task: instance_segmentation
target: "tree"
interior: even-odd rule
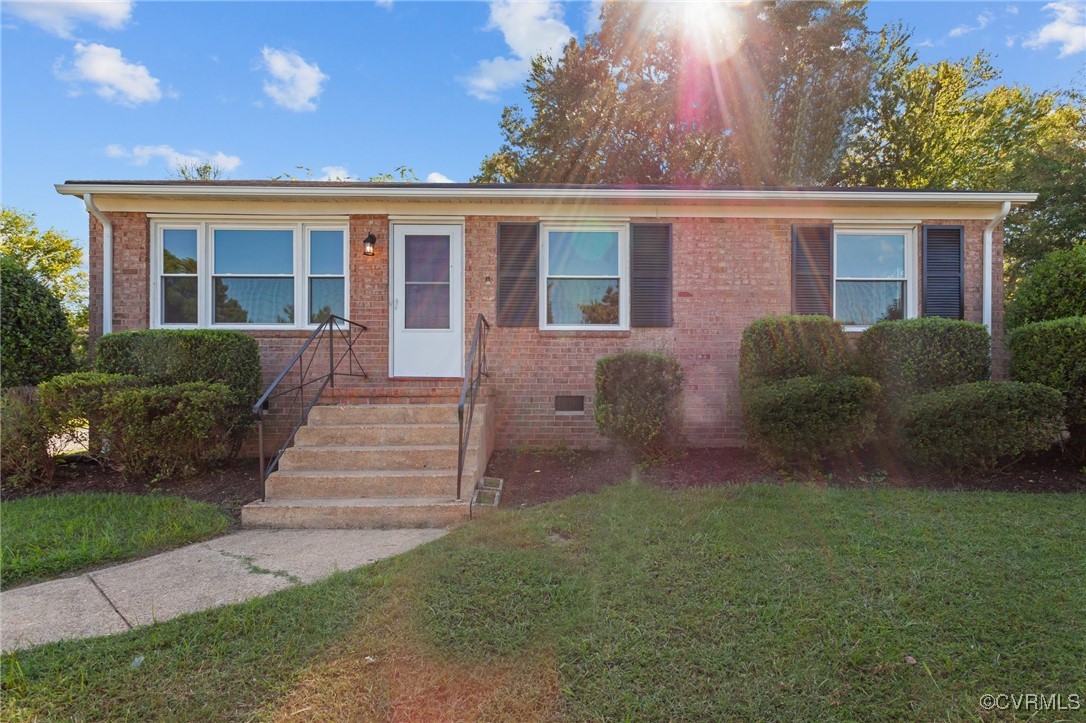
[[[14,208],[5,206],[2,210],[2,227],[0,231],[0,253],[10,256],[36,276],[54,294],[58,297],[74,328],[87,328],[87,313],[88,274],[82,269],[83,251],[72,237],[54,228],[42,231],[36,226],[35,214],[22,212]]]
[[[225,173],[225,169],[210,161],[192,161],[178,163],[174,169],[174,175],[181,180],[196,181],[209,181],[221,179]]]
[[[0,258],[0,306],[3,310],[0,320],[0,387],[31,386],[75,368],[72,354],[73,334],[58,295],[13,255],[3,254]]]
[[[1061,92],[1036,93],[1025,87],[997,84],[1001,75],[984,53],[963,60],[921,64],[908,44],[908,34],[900,30],[884,35],[874,54],[879,69],[834,181],[842,185],[924,189],[1011,190],[1040,192],[1038,203],[1015,211],[1008,219],[1006,230],[1007,288],[1011,293],[1022,272],[1049,250],[1086,242],[1086,180],[1082,171],[1086,164],[1086,116],[1081,98]]]
[[[836,167],[851,120],[864,99],[871,73],[863,2],[772,2],[743,6],[720,3],[607,3],[603,9],[601,30],[579,43],[572,39],[558,59],[535,57],[525,87],[531,106],[531,116],[515,105],[504,109],[500,126],[504,142],[496,153],[483,160],[476,182],[550,182],[682,184],[803,184],[823,182]]]

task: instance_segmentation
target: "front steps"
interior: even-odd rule
[[[297,432],[294,445],[283,454],[278,469],[266,481],[266,501],[252,503],[242,508],[242,524],[246,527],[320,528],[442,527],[467,519],[471,500],[482,476],[492,444],[490,416],[487,404],[481,400],[476,407],[465,463],[460,501],[456,501],[458,430],[456,404],[345,404],[316,406],[310,413],[308,423]]]

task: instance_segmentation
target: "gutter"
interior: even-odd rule
[[[113,243],[113,229],[112,224],[98,208],[94,203],[92,192],[85,192],[82,197],[89,213],[93,215],[103,226],[103,285],[102,308],[102,335],[112,332],[112,281],[113,259],[112,247]]]
[[[992,313],[993,301],[992,297],[993,255],[993,233],[995,228],[1002,223],[1011,210],[1012,205],[1010,201],[1004,201],[1000,210],[983,231],[983,290],[982,294],[983,302],[982,317],[983,323],[987,328],[991,338],[992,332]]]

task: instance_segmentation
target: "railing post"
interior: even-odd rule
[[[258,437],[259,455],[260,475],[262,490],[262,501],[266,501],[266,475],[264,445],[264,427],[263,416],[262,412],[258,414]]]
[[[458,409],[458,420],[459,424],[458,441],[457,483],[455,502],[462,502],[462,490],[461,492],[465,453],[464,444],[464,412],[462,403]]]
[[[329,357],[329,368],[330,386],[334,388],[335,383],[334,378],[335,373],[334,352],[333,354],[334,346],[333,347],[334,340],[333,325],[332,320],[335,318],[331,314],[326,321],[328,325],[329,343],[328,353]]]

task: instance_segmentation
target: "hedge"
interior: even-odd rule
[[[1086,315],[1024,325],[1008,336],[1008,346],[1011,353],[1010,375],[1014,381],[1040,383],[1057,390],[1063,394],[1065,416],[1071,432],[1072,444],[1086,455]]]
[[[848,345],[841,324],[825,316],[803,315],[766,317],[756,320],[744,329],[741,340],[739,367],[741,384],[746,387],[798,377],[813,376],[830,378],[849,374],[853,369]]]
[[[172,385],[122,389],[109,394],[103,405],[103,432],[110,441],[109,456],[127,478],[151,477],[155,479],[196,474],[228,459],[236,452],[247,411],[238,405],[238,393],[221,383],[189,382]]]
[[[102,454],[101,444],[105,441],[99,432],[103,421],[103,407],[106,400],[119,390],[147,386],[148,382],[145,378],[132,375],[108,374],[97,372],[79,372],[58,376],[39,385],[42,417],[51,435],[58,436],[65,442],[80,440],[87,426],[95,430],[92,448],[88,450],[91,454]]]
[[[625,352],[599,359],[596,366],[594,416],[601,435],[617,440],[641,455],[649,457],[665,455],[683,445],[681,393],[684,373],[677,359],[664,354],[640,352]]]
[[[748,440],[769,463],[780,465],[812,465],[824,457],[848,453],[863,444],[875,430],[880,402],[880,387],[875,381],[862,377],[842,377],[831,379],[806,376],[764,384],[746,389],[744,393],[744,412],[747,422]]]
[[[13,387],[0,391],[0,471],[5,485],[13,488],[52,479],[55,464],[49,448],[49,435],[44,431],[46,426],[42,416],[37,388],[32,387]]]
[[[915,397],[906,403],[900,424],[900,440],[906,460],[918,467],[931,469],[960,470],[975,468],[990,470],[999,462],[1013,459],[1027,452],[1047,450],[1058,438],[1063,428],[1063,399],[1059,392],[1044,385],[1013,382],[975,382],[955,386]]]
[[[1009,330],[1026,324],[1069,317],[1086,315],[1086,246],[1081,244],[1071,248],[1052,251],[1032,267],[1019,285],[1006,310],[1006,325]]]
[[[239,392],[244,403],[251,405],[255,403],[262,389],[262,379],[258,344],[254,338],[241,332],[224,330],[164,330],[160,329],[114,333],[102,337],[97,344],[95,367],[100,372],[147,377],[152,384],[173,384],[193,382],[221,383]]]
[[[39,279],[12,257],[5,255],[0,258],[0,374],[0,387],[33,386],[56,375],[72,371],[75,367],[72,351],[74,336],[60,301]]]
[[[990,338],[985,325],[934,317],[878,322],[861,333],[857,345],[857,356],[860,373],[875,380],[881,385],[885,402],[892,413],[898,410],[911,397],[954,385],[987,380],[990,376]]]

